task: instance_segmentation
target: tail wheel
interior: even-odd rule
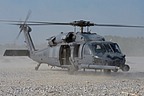
[[[40,62],[35,68],[36,72],[38,70],[41,64]]]
[[[122,71],[129,71],[130,68],[129,65],[125,65],[122,67]]]

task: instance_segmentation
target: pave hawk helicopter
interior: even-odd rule
[[[95,33],[91,33],[89,29],[90,26],[96,26],[117,27],[127,27],[144,28],[144,26],[138,26],[122,25],[102,24],[97,24],[82,20],[69,23],[63,23],[43,22],[31,21],[27,21],[29,16],[27,16],[26,20],[22,22],[24,23],[20,24],[22,21],[0,20],[2,22],[12,22],[14,26],[15,25],[19,25],[20,27],[20,31],[18,35],[18,37],[22,31],[24,34],[26,45],[27,43],[28,50],[10,50],[12,51],[6,50],[6,51],[4,55],[7,56],[14,53],[20,56],[21,54],[29,56],[34,61],[38,62],[38,64],[35,68],[35,70],[38,70],[41,64],[44,63],[49,64],[47,65],[55,66],[63,68],[67,68],[70,72],[78,71],[80,69],[90,69],[101,70],[105,72],[112,72],[110,71],[116,72],[120,69],[123,71],[129,71],[130,68],[129,65],[125,64],[126,61],[125,56],[121,51],[118,44],[114,42],[108,41],[105,40],[105,38]],[[36,50],[36,49],[33,43],[30,33],[33,30],[29,27],[34,25],[62,25],[66,26],[67,25],[74,26],[74,30],[76,27],[80,27],[80,32],[76,32],[76,29],[74,32],[70,32],[64,33],[62,32],[56,36],[53,36],[48,39],[48,44],[47,48],[40,50]],[[84,31],[84,28],[87,28],[87,31]]]

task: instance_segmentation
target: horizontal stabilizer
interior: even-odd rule
[[[28,50],[6,50],[3,56],[30,56],[30,54]]]

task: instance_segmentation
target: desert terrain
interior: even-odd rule
[[[0,59],[0,96],[144,96],[144,67],[143,63],[144,61],[144,57],[127,57],[127,62],[130,66],[131,68],[129,72],[124,72],[120,71],[116,73],[106,74],[105,74],[101,72],[96,72],[93,70],[86,70],[85,72],[81,70],[72,75],[69,74],[66,69],[56,68],[50,68],[52,67],[45,64],[41,65],[39,70],[35,72],[34,67],[38,64],[27,57],[5,57],[1,56]]]

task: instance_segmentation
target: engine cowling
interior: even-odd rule
[[[48,44],[51,46],[54,46],[60,43],[67,43],[74,42],[76,38],[75,34],[73,33],[75,32],[63,33],[62,31],[62,33],[56,36],[53,36],[48,39],[46,40],[48,40]]]

